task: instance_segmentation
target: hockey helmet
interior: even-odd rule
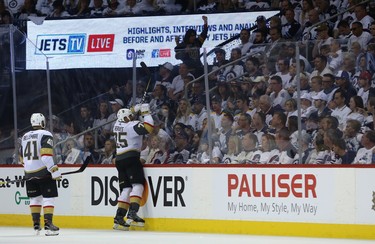
[[[133,115],[131,110],[126,108],[122,108],[124,109],[120,109],[117,114],[117,120],[120,122],[125,122],[125,120],[123,119],[127,118],[128,120],[132,120],[131,119],[130,115],[131,116]]]
[[[38,127],[45,128],[45,116],[43,114],[39,113],[33,113],[31,116],[30,120],[32,127]]]

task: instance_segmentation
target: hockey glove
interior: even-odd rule
[[[52,179],[57,180],[61,180],[62,178],[61,172],[59,170],[57,165],[55,165],[51,167],[49,171],[51,172],[52,178]]]
[[[143,104],[142,103],[140,110],[141,110],[141,114],[144,115],[150,114],[150,105],[147,103]]]

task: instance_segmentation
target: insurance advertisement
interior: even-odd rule
[[[171,16],[147,16],[135,17],[88,19],[46,20],[39,24],[29,21],[27,27],[28,31],[27,35],[30,41],[26,43],[27,48],[26,55],[26,69],[46,69],[46,60],[49,64],[49,69],[92,68],[98,67],[107,68],[133,67],[133,57],[136,57],[136,63],[139,68],[140,62],[144,62],[149,66],[156,66],[168,62],[175,64],[181,63],[175,57],[174,49],[176,45],[175,37],[179,36],[181,40],[188,29],[195,29],[198,34],[202,32],[203,24],[202,15],[175,15]],[[248,12],[213,14],[207,14],[208,20],[208,36],[203,46],[208,51],[237,34],[244,28],[248,29],[255,25],[257,16],[262,15],[267,18],[276,15],[279,11],[265,11],[263,12]]]

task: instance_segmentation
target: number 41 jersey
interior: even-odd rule
[[[53,138],[51,133],[45,130],[35,130],[28,132],[22,137],[21,144],[21,150],[20,154],[23,161],[25,173],[25,178],[38,177],[42,177],[50,174],[45,164],[41,159],[44,156],[48,156],[53,157]]]

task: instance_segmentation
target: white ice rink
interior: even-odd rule
[[[149,231],[126,231],[104,230],[82,229],[61,229],[59,236],[45,236],[43,231],[40,236],[35,236],[31,228],[11,227],[0,227],[0,244],[9,244],[13,243],[28,244],[39,243],[37,244],[50,243],[55,244],[62,243],[67,244],[75,243],[79,244],[86,243],[92,244],[121,243],[152,244],[223,244],[228,244],[232,243],[239,244],[297,244],[323,244],[327,243],[332,244],[360,244],[375,243],[375,241],[365,240],[335,239],[311,238],[287,237],[265,236],[237,235],[232,235],[192,233],[153,232]]]

